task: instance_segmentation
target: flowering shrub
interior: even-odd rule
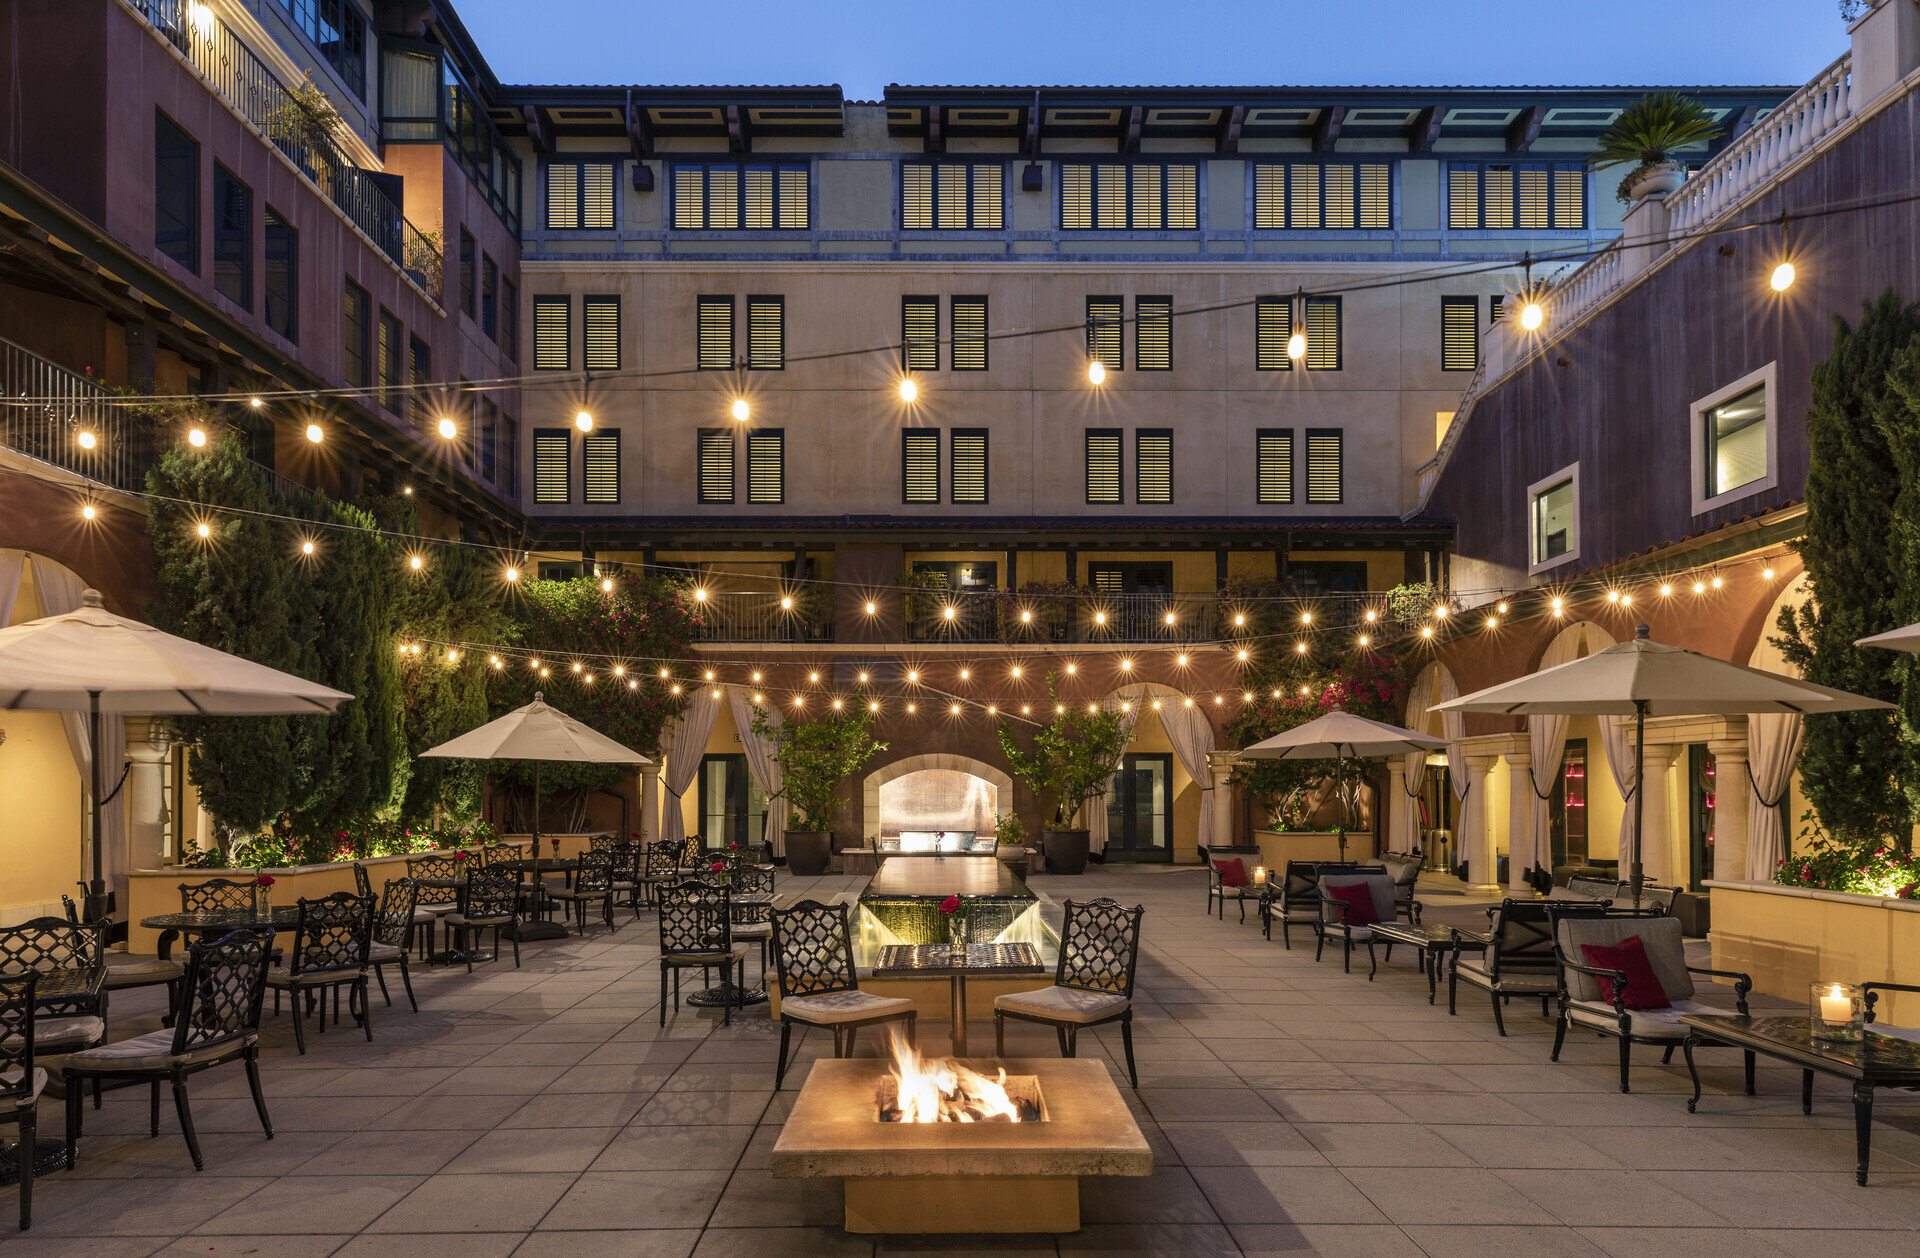
[[[489,844],[499,839],[499,829],[486,821],[444,824],[436,827],[406,827],[395,821],[381,821],[321,835],[283,837],[272,834],[258,835],[236,842],[225,856],[216,850],[194,854],[181,864],[201,868],[257,868],[311,865]]]
[[[1777,884],[1896,898],[1913,898],[1920,889],[1920,865],[1912,854],[1876,840],[1854,845],[1824,832],[1810,830],[1802,832],[1803,851],[1779,861],[1773,878]]]

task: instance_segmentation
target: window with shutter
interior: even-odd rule
[[[987,297],[956,297],[950,300],[950,331],[951,337],[950,362],[953,370],[984,370],[988,368]]]
[[[1452,229],[1534,230],[1557,229],[1581,230],[1586,227],[1586,174],[1583,167],[1573,164],[1527,163],[1499,163],[1495,164],[1452,164],[1448,171],[1448,226]]]
[[[697,298],[697,365],[700,370],[732,370],[735,366],[733,338],[734,332],[734,299],[730,296],[703,296]]]
[[[909,230],[1001,230],[1004,225],[1004,168],[1000,163],[907,162],[901,166],[902,228]]]
[[[809,167],[799,163],[676,163],[671,166],[672,192],[672,227],[683,230],[804,230],[810,226]]]
[[[901,169],[901,221],[903,230],[924,230],[933,228],[935,224],[933,197],[934,166],[924,163],[905,163]]]
[[[382,308],[378,319],[377,366],[380,406],[397,414],[401,412],[401,395],[399,388],[403,368],[402,347],[402,326],[398,318]]]
[[[1135,363],[1137,370],[1172,370],[1172,300],[1164,297],[1136,297],[1135,337],[1136,341]]]
[[[1257,298],[1255,306],[1256,324],[1256,369],[1262,371],[1291,371],[1293,363],[1285,350],[1292,333],[1292,302],[1282,297]]]
[[[1442,369],[1448,371],[1472,371],[1477,364],[1478,354],[1478,299],[1472,296],[1456,297],[1442,297]]]
[[[1323,226],[1330,229],[1351,229],[1356,226],[1355,209],[1354,167],[1346,165],[1325,165],[1319,171],[1322,182],[1322,206]]]
[[[1286,226],[1286,189],[1285,166],[1264,163],[1254,165],[1254,224],[1257,229],[1282,228]]]
[[[1094,227],[1092,198],[1093,178],[1091,166],[1082,164],[1066,164],[1059,168],[1061,216],[1062,230],[1084,230]]]
[[[563,504],[569,501],[570,436],[568,429],[534,429],[534,499],[537,504]]]
[[[721,428],[702,428],[697,433],[697,489],[699,503],[733,503],[735,496],[735,471],[734,467],[735,439],[732,430]]]
[[[784,429],[763,429],[747,433],[748,502],[752,504],[779,504],[784,502]]]
[[[1305,359],[1308,370],[1340,370],[1342,366],[1342,297],[1313,296],[1305,299],[1305,315],[1307,350]]]
[[[1586,225],[1585,203],[1586,199],[1586,172],[1578,167],[1555,167],[1552,173],[1553,183],[1552,226],[1557,229],[1583,229]]]
[[[1482,227],[1490,229],[1511,229],[1514,225],[1514,170],[1510,165],[1484,167],[1481,180],[1482,194],[1480,215]]]
[[[1549,184],[1550,172],[1544,168],[1522,167],[1515,172],[1515,227],[1532,231],[1546,229],[1550,226],[1549,205]]]
[[[582,164],[581,213],[580,225],[583,229],[610,230],[614,227],[615,180],[616,164],[608,161]]]
[[[1198,166],[1182,164],[1063,163],[1059,169],[1061,192],[1061,226],[1063,230],[1196,230]]]
[[[1164,228],[1163,183],[1160,167],[1137,165],[1130,168],[1130,181],[1131,189],[1128,225],[1136,229],[1159,230]]]
[[[1197,230],[1197,197],[1198,167],[1190,165],[1171,165],[1164,168],[1166,187],[1166,229],[1171,230]]]
[[[1448,227],[1455,229],[1476,229],[1480,227],[1479,210],[1479,171],[1472,167],[1452,166],[1448,173]]]
[[[583,362],[586,369],[596,371],[619,371],[621,366],[620,298],[616,295],[588,295],[583,297]]]
[[[707,213],[705,225],[708,229],[738,229],[740,225],[739,211],[740,203],[739,187],[740,173],[737,168],[707,169],[705,176],[707,183]]]
[[[778,225],[784,229],[806,229],[810,223],[810,201],[808,171],[806,167],[784,165],[776,168],[778,186],[777,193]]]
[[[747,300],[747,367],[754,370],[784,370],[784,329],[783,296],[748,296]]]
[[[1342,466],[1342,429],[1307,429],[1306,434],[1306,502],[1313,504],[1340,504],[1343,499]]]
[[[939,471],[940,429],[915,429],[902,431],[902,503],[938,503],[940,499],[940,476]]]
[[[1089,504],[1118,504],[1122,502],[1122,433],[1118,428],[1089,429],[1085,433],[1085,465],[1086,499]]]
[[[964,227],[968,219],[969,192],[967,167],[958,165],[944,164],[936,167],[936,223],[944,228]]]
[[[1123,305],[1120,297],[1088,297],[1086,304],[1087,328],[1087,351],[1089,359],[1098,360],[1109,371],[1123,370],[1124,364],[1123,337]]]
[[[1505,316],[1505,295],[1489,295],[1488,300],[1488,318],[1489,324],[1497,323]]]
[[[1005,179],[1002,166],[996,164],[977,163],[970,166],[971,199],[969,227],[978,230],[1002,230],[1004,221],[1004,189]]]
[[[1370,230],[1384,230],[1392,227],[1390,166],[1380,163],[1368,163],[1357,166],[1358,187],[1355,227]]]
[[[570,299],[563,295],[534,297],[534,369],[539,370],[571,370]]]
[[[673,188],[672,203],[673,226],[678,229],[703,229],[706,221],[704,169],[691,166],[674,166],[672,177]]]
[[[1173,503],[1173,436],[1171,428],[1144,429],[1136,429],[1136,502],[1142,504],[1169,504]]]
[[[429,345],[417,336],[411,336],[409,340],[409,364],[408,369],[409,383],[417,389],[422,388],[432,381],[431,352]]]
[[[1320,211],[1320,191],[1317,166],[1295,164],[1288,167],[1287,178],[1289,194],[1287,227],[1315,229],[1322,226]]]
[[[548,230],[611,230],[614,226],[615,183],[618,163],[609,161],[590,162],[558,162],[548,164],[546,174],[547,191],[545,222]]]
[[[988,433],[986,429],[953,429],[950,438],[950,499],[953,504],[980,505],[988,503]]]
[[[902,324],[903,368],[909,371],[935,371],[939,370],[938,298],[934,296],[910,296],[902,298]]]
[[[589,504],[617,504],[620,500],[620,429],[596,426],[592,432],[584,435],[581,442],[583,501]]]
[[[771,230],[775,225],[774,171],[767,167],[747,167],[743,173],[740,226],[745,229]]]
[[[1254,226],[1259,229],[1391,229],[1391,169],[1386,163],[1300,163],[1258,164],[1254,167]]]
[[[579,196],[579,165],[575,163],[553,163],[548,165],[546,172],[547,199],[546,204],[546,228],[551,229],[573,229],[579,226],[580,209]]]
[[[1257,478],[1257,501],[1264,505],[1283,505],[1293,503],[1293,430],[1289,428],[1261,428],[1256,434]]]

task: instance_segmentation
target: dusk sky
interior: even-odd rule
[[[1846,49],[1847,37],[1835,0],[1560,0],[1525,5],[1503,0],[1364,0],[1337,4],[1233,0],[1104,0],[1100,4],[1046,0],[968,0],[954,5],[913,5],[873,0],[756,0],[670,5],[602,0],[458,0],[458,10],[503,82],[548,84],[841,84],[850,99],[876,99],[887,84],[1202,85],[1800,84]]]

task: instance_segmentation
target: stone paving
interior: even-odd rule
[[[1261,939],[1256,925],[1204,918],[1201,871],[1108,867],[1078,879],[1035,878],[1043,896],[1112,896],[1147,905],[1135,1024],[1142,1081],[1130,1101],[1157,1154],[1152,1179],[1091,1182],[1083,1188],[1084,1229],[1066,1237],[869,1239],[815,1223],[797,1185],[770,1177],[769,1154],[792,1096],[771,1091],[776,1039],[761,1008],[723,1029],[716,1011],[683,1010],[658,1026],[654,919],[526,949],[525,963],[417,973],[421,1012],[376,1004],[372,1045],[352,1026],[330,1030],[299,1058],[286,1016],[268,1023],[264,1075],[278,1137],[263,1140],[237,1067],[198,1076],[191,1087],[208,1169],[195,1175],[167,1105],[159,1140],[147,1139],[144,1089],[115,1093],[89,1118],[78,1169],[39,1180],[33,1230],[12,1233],[13,1192],[0,1189],[0,1255],[133,1255],[682,1256],[926,1252],[1465,1256],[1507,1252],[1547,1255],[1914,1256],[1920,1244],[1920,1101],[1892,1092],[1878,1104],[1872,1186],[1854,1186],[1851,1108],[1839,1088],[1822,1083],[1811,1119],[1798,1113],[1798,1074],[1761,1065],[1758,1097],[1741,1095],[1737,1053],[1705,1051],[1707,1090],[1698,1116],[1685,1113],[1686,1072],[1648,1052],[1629,1096],[1618,1094],[1614,1044],[1577,1038],[1557,1065],[1547,1061],[1552,1025],[1516,1001],[1501,1039],[1482,999],[1450,1018],[1403,954],[1375,980]],[[141,991],[115,1001],[115,1035],[155,1027],[158,1001]],[[1056,1052],[1048,1031],[1010,1029],[1010,1052]],[[864,879],[781,880],[780,891],[839,892]],[[1106,1053],[1125,1093],[1117,1032],[1081,1044]],[[817,1031],[799,1041],[802,1063],[832,1049]],[[946,1049],[939,1019],[922,1022],[922,1047]],[[1474,906],[1456,896],[1440,913],[1468,921]],[[43,1108],[43,1134],[63,1122],[56,1101]]]

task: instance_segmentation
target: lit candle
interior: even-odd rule
[[[1266,872],[1263,866],[1256,866],[1253,876],[1253,885],[1258,886],[1263,886],[1266,882]]]
[[[1835,983],[1830,989],[1828,994],[1820,998],[1819,1005],[1822,1020],[1830,1024],[1845,1025],[1850,1023],[1853,1016],[1853,1003],[1851,997],[1843,994],[1841,986]]]

